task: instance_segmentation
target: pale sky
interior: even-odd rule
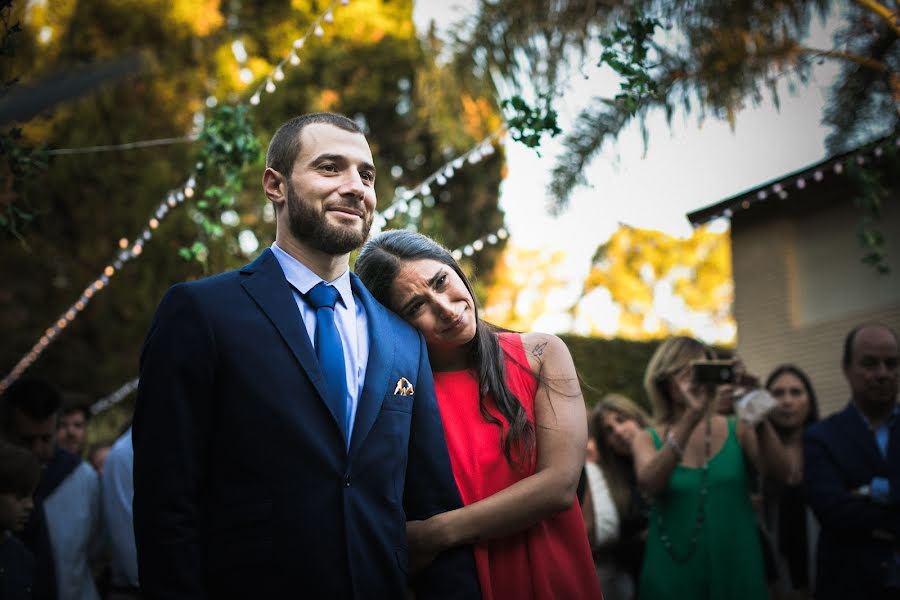
[[[691,228],[685,214],[825,158],[825,129],[821,123],[825,99],[838,65],[827,63],[815,68],[809,84],[792,95],[783,81],[780,87],[780,111],[766,98],[765,104],[739,111],[733,131],[727,122],[708,119],[700,125],[697,115],[675,115],[670,128],[661,112],[648,117],[649,143],[645,154],[637,123],[625,130],[615,144],[608,143],[584,172],[590,185],[575,192],[568,210],[557,219],[547,215],[545,191],[551,167],[562,151],[556,139],[544,143],[540,157],[526,146],[509,140],[505,142],[509,173],[501,187],[500,204],[505,213],[511,244],[531,248],[564,249],[570,254],[571,289],[556,300],[562,305],[573,301],[590,266],[590,256],[622,223],[682,236],[690,235]],[[566,131],[588,99],[594,96],[612,97],[618,88],[613,73],[589,66],[586,79],[578,73],[571,78],[567,91],[556,104],[562,129]],[[458,0],[448,3],[418,2],[413,14],[419,31],[424,31],[432,18],[441,29],[474,7],[474,0]],[[579,330],[580,326],[561,314],[547,314],[535,327],[550,331]],[[809,46],[832,47],[831,33],[819,22],[813,26]],[[607,322],[610,333],[614,333],[615,307],[601,297],[593,310],[605,312],[598,320]],[[706,330],[700,322],[698,335],[710,341],[727,337],[734,332]],[[669,297],[661,311],[677,310]]]

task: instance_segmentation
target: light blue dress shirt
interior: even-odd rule
[[[353,295],[349,269],[332,282],[325,282],[336,287],[340,295],[340,300],[335,307],[335,320],[341,339],[345,359],[348,395],[347,402],[347,414],[349,418],[348,446],[355,421],[355,415],[364,382],[369,352],[369,343],[366,313],[361,303],[356,301]],[[306,266],[273,243],[271,248],[283,271],[287,280],[292,287],[293,296],[299,310],[302,323],[309,337],[310,342],[314,347],[316,320],[316,311],[304,299],[302,295],[323,280]]]
[[[101,481],[102,492],[101,497],[103,527],[108,538],[111,554],[110,559],[111,581],[114,586],[138,587],[138,570],[133,522],[132,504],[134,495],[133,476],[133,461],[134,455],[132,443],[131,427],[115,441],[104,463],[104,471]]]

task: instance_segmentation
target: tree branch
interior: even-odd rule
[[[853,0],[861,7],[874,13],[891,27],[895,34],[900,38],[900,21],[898,21],[898,16],[887,7],[876,0]]]
[[[808,54],[814,56],[830,58],[852,62],[860,65],[884,73],[890,71],[885,63],[863,56],[851,53],[834,50],[828,50],[804,47],[797,47],[797,51],[801,54]]]

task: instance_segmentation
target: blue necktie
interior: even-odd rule
[[[328,396],[326,400],[333,412],[344,435],[345,440],[349,442],[347,400],[348,393],[343,348],[335,320],[334,308],[339,295],[338,289],[321,281],[304,295],[316,312],[315,349],[324,377],[324,381]]]

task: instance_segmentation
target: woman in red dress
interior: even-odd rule
[[[365,244],[356,262],[355,272],[375,297],[421,331],[427,346],[452,467],[465,507],[406,524],[413,571],[424,566],[446,548],[472,543],[484,600],[539,599],[596,599],[602,597],[575,491],[584,462],[587,435],[585,409],[572,358],[562,340],[549,334],[500,332],[479,318],[471,285],[449,252],[428,237],[399,229],[382,233]]]

